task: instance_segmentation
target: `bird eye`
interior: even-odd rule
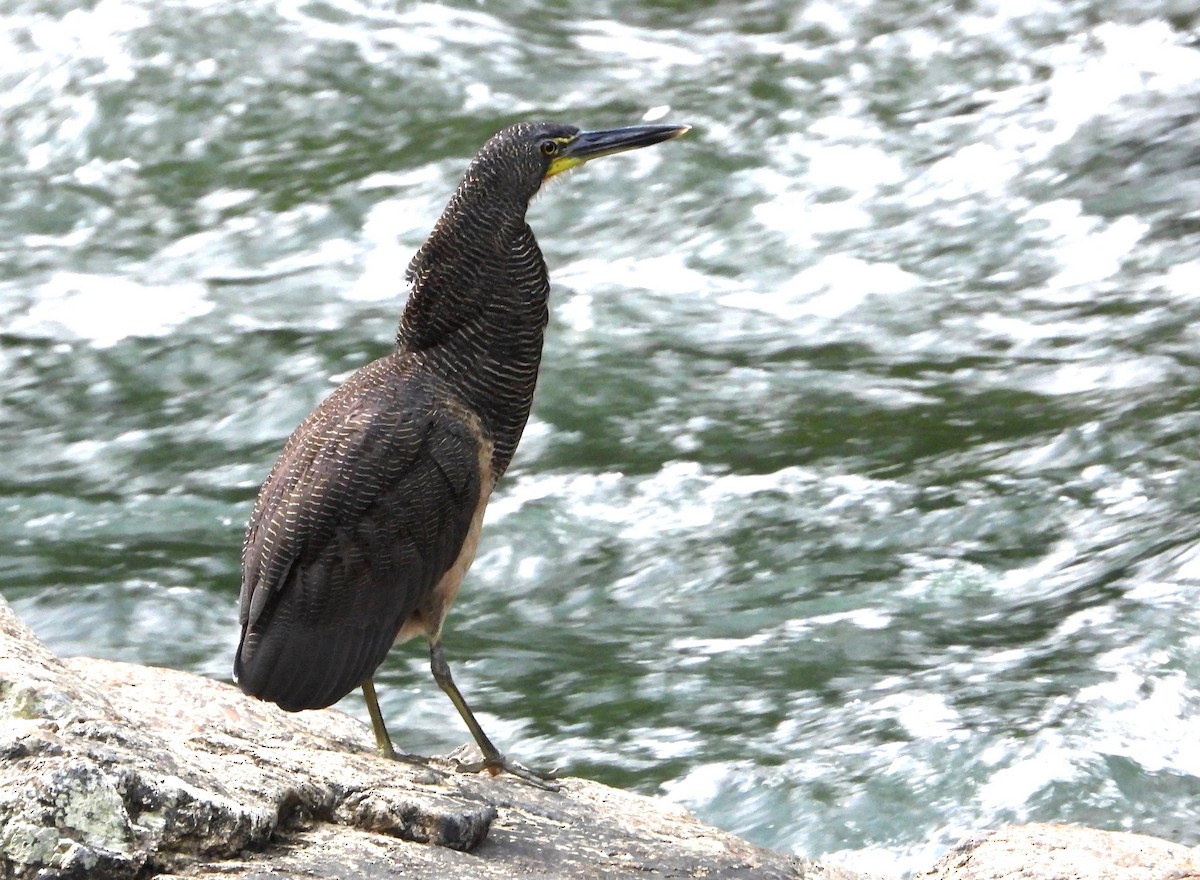
[[[547,156],[552,156],[556,155],[559,149],[559,144],[553,140],[548,139],[541,142],[540,147],[542,153]]]

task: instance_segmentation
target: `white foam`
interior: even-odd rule
[[[907,176],[899,159],[896,155],[870,143],[847,143],[840,140],[809,143],[806,151],[809,165],[808,174],[813,184],[822,187],[837,187],[856,193],[872,193],[880,187],[897,184],[903,181]],[[863,137],[863,132],[856,132],[854,137]]]
[[[1097,666],[1112,673],[1110,680],[1081,690],[1077,696],[1075,714],[1089,721],[1086,729],[1089,752],[1124,756],[1150,773],[1163,772],[1200,777],[1200,753],[1195,746],[1200,740],[1200,717],[1194,713],[1195,691],[1184,671],[1169,669],[1170,657],[1164,652],[1159,658],[1133,655],[1127,649],[1116,649],[1098,658]]]
[[[968,144],[931,166],[925,176],[923,192],[914,192],[908,202],[910,207],[926,207],[935,203],[962,199],[1005,195],[1011,182],[1020,175],[1021,167],[1018,158],[1012,151],[996,143],[982,141]]]
[[[880,712],[892,718],[914,739],[929,738],[951,738],[961,729],[963,722],[960,713],[947,704],[945,698],[940,694],[925,692],[909,692],[905,691],[888,695],[878,700],[871,708],[876,712]]]
[[[214,306],[203,284],[143,285],[129,278],[66,272],[59,272],[39,287],[33,304],[27,312],[16,316],[9,327],[10,332],[53,338],[64,335],[88,341],[98,347],[110,347],[129,337],[151,337],[168,335],[180,326],[211,311]]]
[[[671,297],[696,296],[720,288],[723,282],[686,265],[685,257],[678,254],[664,254],[639,258],[624,257],[613,260],[594,258],[584,258],[557,268],[553,275],[553,283],[557,286],[583,288],[585,279],[589,292],[604,288],[654,291],[656,295]]]
[[[840,199],[829,201],[817,201],[807,192],[799,190],[787,190],[753,207],[752,214],[755,220],[766,228],[786,235],[791,245],[799,249],[814,250],[821,236],[867,228],[874,222],[862,199]]]
[[[757,633],[743,638],[701,638],[693,637],[677,638],[670,643],[670,648],[675,651],[695,653],[705,656],[712,656],[760,646],[770,641],[771,637],[770,633]]]
[[[820,262],[798,273],[778,291],[771,292],[743,291],[722,296],[719,301],[721,305],[764,312],[789,321],[796,321],[806,317],[836,318],[848,314],[873,296],[890,296],[916,290],[922,285],[922,279],[894,264],[872,262],[842,253],[833,253],[823,258]]]
[[[621,69],[610,71],[611,75],[632,79],[643,78],[645,65],[698,66],[706,61],[702,54],[675,43],[676,35],[672,32],[660,32],[628,26],[612,20],[597,19],[583,24],[573,38],[579,49],[605,57],[621,57],[624,61]]]
[[[1100,218],[1089,218],[1084,222],[1070,225],[1062,231],[1053,253],[1061,268],[1046,284],[1053,288],[1065,288],[1083,285],[1091,285],[1109,278],[1120,270],[1124,261],[1129,258],[1137,244],[1149,229],[1149,222],[1127,215],[1110,223]]]
[[[446,43],[492,50],[515,43],[514,33],[495,16],[468,9],[457,8],[438,3],[419,3],[395,13],[383,5],[352,0],[328,0],[325,5],[337,8],[342,14],[339,21],[310,14],[310,5],[299,0],[283,0],[275,5],[277,13],[301,27],[307,40],[353,45],[365,61],[372,63],[385,64],[394,63],[396,49],[401,48],[406,56],[436,55],[448,61],[458,54],[446,52]]]
[[[1068,782],[1076,778],[1079,772],[1075,765],[1076,752],[1059,742],[1057,736],[1041,734],[1032,741],[1032,747],[1025,749],[1007,765],[997,770],[980,786],[976,799],[983,816],[1010,815],[1021,821],[1028,816],[1029,807],[1038,792],[1056,782]],[[1011,743],[1004,751],[1004,761],[1012,754]]]
[[[1153,92],[1170,93],[1193,89],[1200,76],[1200,51],[1181,43],[1180,37],[1165,20],[1150,20],[1133,25],[1111,22],[1100,24],[1087,34],[1079,35],[1057,53],[1054,73],[1049,82],[1046,115],[1053,123],[1051,143],[1062,143],[1074,135],[1084,123],[1108,113],[1113,106],[1126,99],[1141,98]]]
[[[802,622],[806,628],[811,628],[846,623],[863,629],[872,630],[883,629],[890,625],[893,619],[890,615],[873,608],[859,608],[806,618]]]
[[[732,780],[740,773],[736,766],[726,763],[707,763],[694,766],[682,776],[662,784],[663,797],[670,802],[685,805],[691,805],[709,803],[717,799],[724,791],[732,786]]]
[[[346,299],[354,301],[397,301],[406,295],[409,287],[404,275],[409,262],[419,246],[415,242],[420,234],[419,230],[431,225],[431,221],[418,215],[411,201],[397,199],[381,201],[373,206],[364,220],[361,239],[367,243],[362,259],[362,272],[341,295]]]
[[[1200,297],[1200,262],[1189,261],[1175,264],[1166,270],[1161,277],[1161,283],[1165,289],[1182,298],[1193,299]]]
[[[844,38],[850,36],[851,32],[850,21],[840,5],[822,0],[804,4],[797,23],[803,25],[822,27],[835,37]]]

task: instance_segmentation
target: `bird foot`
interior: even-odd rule
[[[383,756],[389,759],[405,763],[422,766],[431,766],[432,760],[430,757],[398,751],[392,751],[391,753]]]
[[[465,773],[477,773],[485,771],[494,776],[502,772],[506,772],[529,784],[547,791],[558,791],[562,788],[557,782],[557,769],[546,772],[533,770],[498,753],[491,757],[483,756],[478,760],[468,761],[465,754],[470,747],[465,747],[448,756],[458,771]],[[476,756],[479,751],[472,750]]]
[[[409,753],[397,750],[388,738],[381,739],[377,737],[376,746],[376,754],[385,759],[408,763],[428,766],[430,762],[430,758],[416,754]]]

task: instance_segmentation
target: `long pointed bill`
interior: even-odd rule
[[[595,158],[657,144],[677,137],[690,130],[690,125],[658,124],[625,127],[613,129],[580,132],[575,138],[563,145],[561,153],[552,160],[545,176],[548,178]]]

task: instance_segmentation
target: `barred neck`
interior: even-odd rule
[[[524,218],[527,201],[517,204],[488,198],[487,187],[467,177],[408,269],[413,288],[397,333],[398,350],[413,353],[442,380],[445,387],[478,415],[493,444],[492,475],[498,478],[508,466],[527,421],[540,362],[548,306],[549,280],[543,257]]]

